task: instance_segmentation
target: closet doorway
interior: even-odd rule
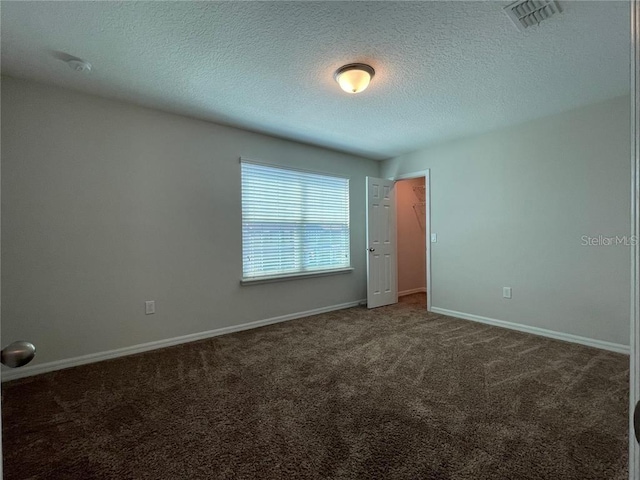
[[[431,299],[429,294],[430,288],[430,255],[429,172],[426,171],[396,178],[395,188],[396,194],[397,268],[397,281],[399,301],[407,301],[413,303],[421,303],[430,309]]]

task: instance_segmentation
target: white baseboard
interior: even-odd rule
[[[228,327],[151,342],[66,359],[23,367],[16,369],[2,369],[2,382],[8,381],[54,371],[139,353],[200,340],[287,321],[358,306],[364,301],[358,300],[356,301],[285,315]]]
[[[398,292],[398,296],[400,297],[417,293],[426,293],[426,287],[420,287],[418,288],[417,288],[401,291]]]
[[[630,347],[626,345],[618,344],[555,331],[490,318],[436,307],[432,307],[431,312],[473,321],[485,324],[501,327],[564,341],[575,343],[628,355],[630,352]]]

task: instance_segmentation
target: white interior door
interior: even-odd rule
[[[367,307],[372,308],[397,303],[398,299],[397,284],[397,258],[395,181],[367,177],[367,212]]]

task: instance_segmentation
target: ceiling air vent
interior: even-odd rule
[[[541,22],[562,11],[557,1],[553,0],[519,0],[505,7],[504,10],[519,30],[523,31],[529,27],[537,25]]]

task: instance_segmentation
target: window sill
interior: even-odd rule
[[[308,272],[272,276],[242,279],[239,283],[244,286],[266,283],[286,281],[307,278],[343,274],[353,272],[354,267],[347,267],[345,268]]]

